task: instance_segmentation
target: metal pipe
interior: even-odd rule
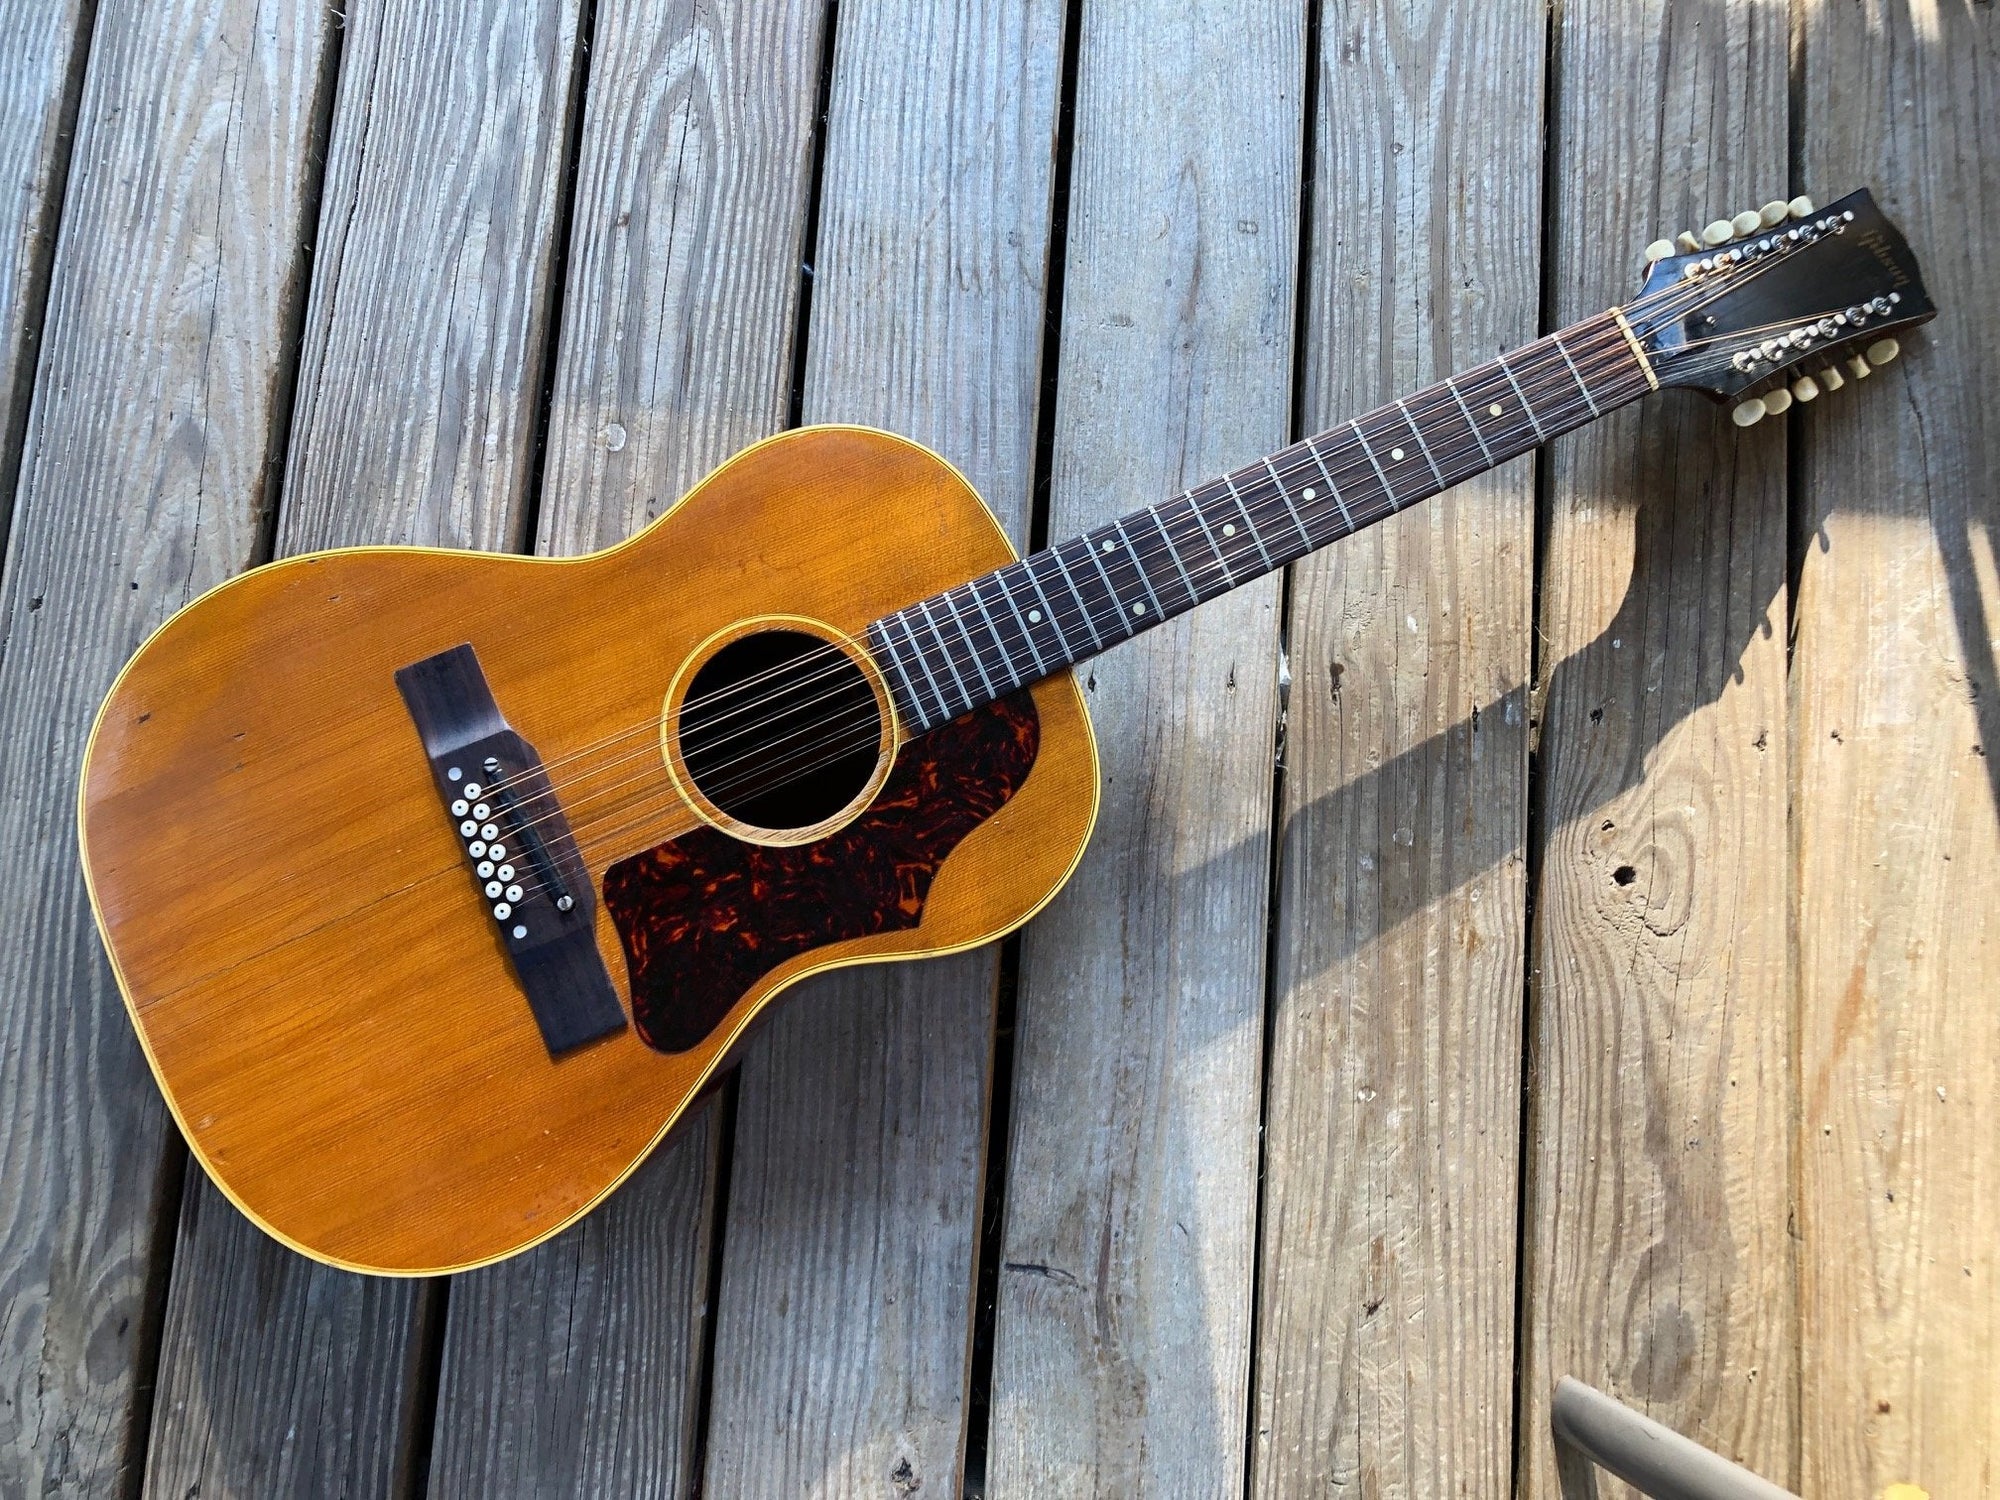
[[[1564,1500],[1594,1500],[1595,1483],[1587,1465],[1574,1461],[1577,1454],[1589,1459],[1656,1500],[1800,1500],[1791,1493],[1579,1381],[1565,1376],[1558,1384],[1552,1401],[1551,1418]]]

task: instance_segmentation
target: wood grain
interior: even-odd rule
[[[652,520],[734,452],[783,426],[789,393],[826,8],[823,0],[645,3],[600,0],[576,191],[563,327],[555,375],[538,551],[570,554],[621,541]]]
[[[36,363],[36,355],[74,129],[74,114],[89,48],[89,28],[95,9],[83,0],[0,0],[0,555],[4,553]]]
[[[995,966],[990,950],[922,966],[839,976],[803,992],[749,1049],[743,1068],[719,1302],[706,1490],[713,1495],[954,1491],[959,1483]],[[1061,10],[1055,3],[935,5],[919,0],[865,0],[840,6],[806,370],[807,417],[872,422],[926,441],[965,471],[1018,543],[1025,534],[1036,408],[1061,37]]]
[[[320,12],[219,0],[157,5],[107,4],[79,107],[63,231],[57,248],[0,616],[6,643],[0,661],[0,843],[13,863],[0,892],[0,1101],[0,1492],[99,1496],[121,1486],[141,1447],[157,1297],[165,1268],[153,1259],[179,1155],[91,925],[71,824],[76,773],[96,704],[126,655],[176,606],[253,560],[297,296],[313,122],[327,40]]]
[[[1086,679],[1104,747],[1105,808],[1090,851],[1065,894],[1024,934],[994,1358],[987,1491],[992,1496],[1235,1494],[1244,1475],[1280,586],[1270,577],[1088,665]],[[1289,436],[1304,30],[1299,9],[1261,0],[1194,10],[1169,2],[1087,10],[1082,20],[1050,519],[1051,536],[1066,537],[1281,446]]]
[[[784,423],[825,8],[812,3],[671,7],[601,2],[596,15],[537,550],[572,553],[617,540],[654,518],[711,467]],[[530,1253],[454,1282],[433,1448],[431,1490],[441,1495],[682,1494],[693,1489],[702,1336],[712,1295],[708,1280],[718,1133],[712,1108],[686,1126],[587,1221]]]
[[[1480,478],[1296,568],[1290,632],[1292,666],[1269,1096],[1253,1492],[1261,1496],[1319,1495],[1340,1484],[1389,1495],[1503,1494],[1509,1485],[1526,815],[1533,467],[1525,461]],[[1304,421],[1320,428],[1536,336],[1545,12],[1534,4],[1371,3],[1329,8],[1322,22]]]
[[[577,9],[576,0],[484,7],[362,4],[346,6],[340,75],[331,124],[278,525],[279,551],[387,540],[490,547],[518,544],[525,532],[527,467],[542,356]],[[425,1288],[412,1282],[382,1286],[312,1263],[267,1238],[195,1174],[167,1314],[159,1376],[160,1436],[148,1458],[148,1494],[259,1495],[282,1476],[293,1493],[388,1492],[413,1461]],[[332,1428],[350,1448],[321,1449]],[[261,1294],[246,1306],[241,1289],[247,1279]]]
[[[1985,387],[2000,328],[1990,289],[2000,215],[2000,161],[1987,145],[2000,115],[2000,15],[1985,6],[1815,3],[1805,6],[1804,183],[1827,196],[1866,182],[1911,239],[1941,318],[1905,344],[1908,356],[1804,421],[1799,501],[1802,544],[1793,687],[1798,912],[1802,1493],[1873,1497],[1906,1482],[1939,1497],[1991,1493],[2000,1481],[2000,1333],[2000,1008],[1993,1003],[2000,951],[1996,757],[2000,757],[2000,574],[1999,425]]]
[[[1529,1494],[1557,1493],[1546,1402],[1558,1376],[1576,1376],[1781,1484],[1793,1485],[1797,1357],[1789,1163],[1793,1146],[1786,833],[1784,431],[1769,425],[1741,434],[1708,402],[1673,394],[1618,414],[1553,449],[1542,583],[1542,818],[1530,1038],[1531,1092],[1520,1457]],[[1650,0],[1583,0],[1560,11],[1550,209],[1556,322],[1628,292],[1644,243],[1785,194],[1787,17],[1785,6],[1662,5]]]
[[[774,962],[698,1047],[656,1052],[629,1030],[551,1062],[527,1004],[495,1004],[517,987],[488,913],[463,885],[461,845],[401,714],[392,664],[421,660],[462,636],[476,647],[490,691],[553,764],[653,716],[675,664],[740,616],[790,606],[852,634],[890,606],[1004,562],[1006,539],[966,484],[928,450],[870,429],[813,428],[747,451],[628,548],[564,563],[423,548],[320,553],[257,571],[175,619],[128,668],[101,719],[84,774],[83,843],[97,911],[135,1019],[200,1161],[271,1233],[336,1264],[409,1276],[493,1261],[555,1233],[622,1178],[698,1091],[765,998],[811,969],[983,943],[1039,907],[1072,864],[1094,814],[1094,764],[1079,693],[1065,677],[1032,688],[1043,737],[1032,776],[965,838],[928,887],[920,926],[840,938]],[[656,760],[652,774],[585,818],[577,774],[566,801],[581,863],[593,873],[701,825]],[[594,936],[610,973],[625,969],[608,902],[597,903]],[[933,523],[918,549],[884,515]]]

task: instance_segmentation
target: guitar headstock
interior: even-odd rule
[[[1721,401],[1738,397],[1733,420],[1745,426],[1867,374],[1898,354],[1896,333],[1935,316],[1907,241],[1864,188],[1821,209],[1803,197],[1766,206],[1647,247],[1648,268],[1641,294],[1622,310],[1661,384],[1697,389]]]

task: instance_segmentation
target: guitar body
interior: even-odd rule
[[[193,1151],[224,1192],[260,1225],[300,1251],[347,1268],[414,1275],[463,1269],[516,1253],[568,1225],[620,1182],[671,1129],[780,990],[828,967],[951,952],[1004,934],[1046,903],[1076,863],[1095,817],[1098,767],[1082,696],[1066,672],[916,739],[905,735],[860,642],[869,621],[1008,562],[1011,547],[975,493],[947,463],[908,441],[863,429],[819,427],[746,449],[631,542],[573,561],[379,547],[289,558],[231,581],[172,618],[131,661],[106,701],[87,752],[80,795],[83,862],[99,924],[145,1052]],[[768,631],[844,652],[881,709],[880,736],[857,752],[863,783],[849,803],[770,828],[709,797],[668,726],[730,644]],[[521,977],[556,948],[509,956],[518,926],[481,889],[450,806],[461,773],[453,726],[495,711],[538,759],[546,783],[502,778],[563,805],[534,858],[564,895],[584,949],[566,956],[610,982],[580,1044],[530,1005]]]

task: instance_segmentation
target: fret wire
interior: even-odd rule
[[[957,712],[966,712],[973,704],[973,698],[957,667],[950,648],[930,610],[928,600],[919,600],[918,606],[938,645],[947,667],[963,698],[965,707]]]
[[[908,706],[912,719],[920,719],[923,714],[921,701],[902,661],[899,651],[892,644],[886,626],[880,632],[883,653],[889,660],[904,683],[908,696]],[[870,633],[875,634],[873,626]]]
[[[1388,499],[1392,511],[1400,507],[1394,489],[1359,424],[1358,418],[1348,424],[1353,430]]]
[[[1020,566],[1034,588],[1050,627],[1056,635],[1064,657],[1069,660],[1077,660],[1078,654],[1068,639],[1067,632],[1062,629],[1056,612],[1034,567],[1034,559],[1032,556]]]
[[[1562,357],[1584,398],[1593,416],[1601,415],[1594,398],[1559,335],[1554,335],[1550,340]]]
[[[1269,472],[1283,502],[1294,523],[1308,552],[1314,549],[1314,541],[1299,515],[1280,476],[1267,455],[1262,461],[1264,468]]]
[[[1034,661],[1038,678],[1048,675],[1048,669],[1033,638],[1033,632],[1007,587],[1004,575],[1012,569],[1002,569],[986,576],[996,582],[1013,613],[1024,641]],[[974,597],[984,613],[987,608],[977,588],[976,579],[973,588]],[[1020,675],[1017,670],[1017,688],[1020,684]]]
[[[969,594],[978,610],[999,655],[999,662],[1013,679],[1009,690],[1016,689],[1023,685],[1024,680],[1015,662],[1014,654],[1001,637],[997,626],[978,593],[977,584],[979,580],[976,578],[961,586]]]
[[[1121,518],[1112,523],[1122,540],[1155,611],[1155,619],[1164,618],[1165,612],[1153,587],[1147,569],[1125,530]]]
[[[927,654],[916,638],[906,609],[895,616],[902,624],[912,648],[917,654],[917,658],[939,707],[942,718],[937,722],[944,722],[953,717],[929,664]],[[923,716],[928,720],[928,710],[923,710]]]
[[[1144,513],[1151,520],[1160,534],[1167,554],[1178,571],[1188,596],[1188,607],[1192,608],[1202,601],[1188,573],[1176,545],[1167,531],[1159,511],[1159,506],[1147,506]],[[1166,612],[1163,608],[1162,615],[1164,619]]]
[[[950,611],[970,649],[973,661],[989,700],[998,696],[993,683],[983,664],[982,654],[970,629],[952,597],[956,589],[944,591],[940,596]]]
[[[1302,440],[1302,444],[1318,469],[1327,486],[1329,493],[1340,513],[1348,534],[1352,534],[1356,529],[1347,505],[1323,458],[1319,453],[1311,437]]]
[[[1128,612],[1122,602],[1099,553],[1099,547],[1093,544],[1098,539],[1094,533],[1083,538],[1086,553],[1091,559],[1106,587],[1109,601],[1115,612],[1121,629],[1126,627]],[[1133,633],[1127,629],[1126,635]]]
[[[1090,609],[1061,555],[1060,543],[1048,549],[1076,600],[1084,623],[1089,630],[1098,650],[1104,649],[1104,642],[1091,615]]]
[[[1495,461],[1480,430],[1471,410],[1460,393],[1454,380],[1448,377],[1444,383],[1451,393],[1465,417],[1468,426],[1489,468],[1495,466]]]
[[[1432,453],[1421,429],[1413,417],[1403,399],[1398,399],[1395,403],[1402,414],[1441,489],[1448,487],[1441,470]]]
[[[1251,537],[1264,561],[1266,571],[1274,570],[1275,566],[1262,540],[1258,527],[1251,517],[1241,496],[1237,491],[1229,475],[1225,474],[1222,478],[1222,482],[1243,516]]]
[[[1209,527],[1201,505],[1193,499],[1193,491],[1183,493],[1184,498],[1216,557],[1227,587],[1233,589],[1236,585],[1234,574],[1213,533]]]
[[[1515,395],[1520,402],[1523,410],[1538,441],[1546,441],[1545,437],[1532,407],[1502,354],[1496,358],[1495,362],[1513,389]]]

